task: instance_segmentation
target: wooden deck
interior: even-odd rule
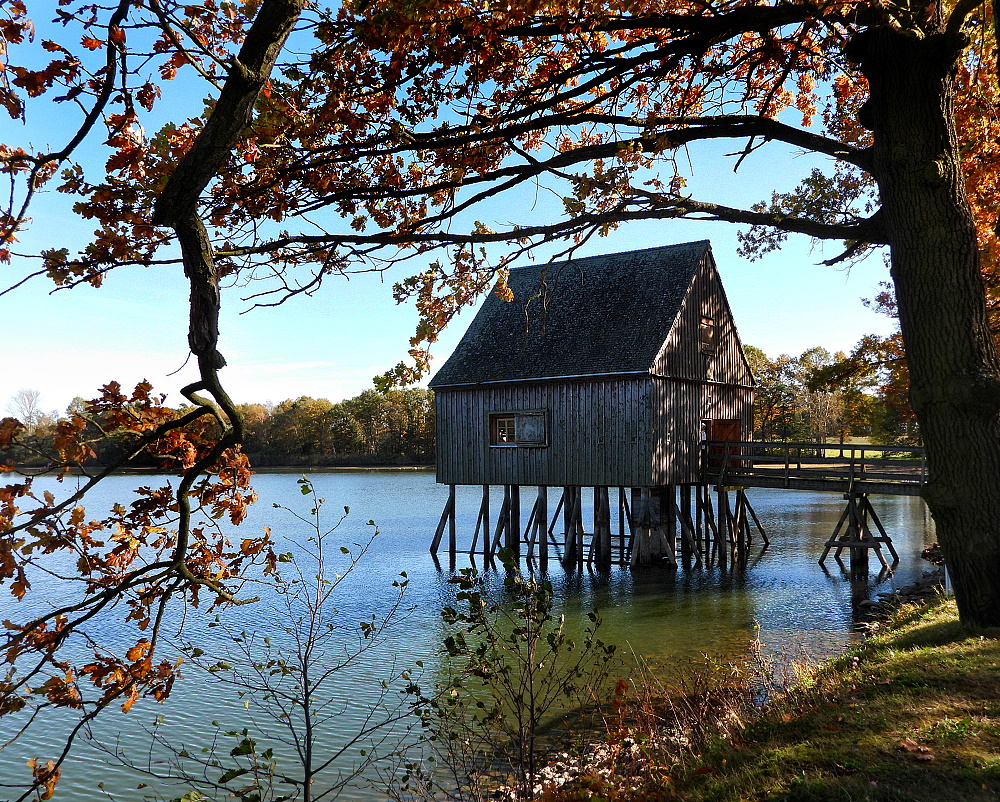
[[[878,494],[919,496],[927,480],[925,452],[922,447],[891,446],[848,444],[843,445],[794,442],[726,441],[705,441],[703,445],[703,482],[719,486],[778,488],[858,494]]]

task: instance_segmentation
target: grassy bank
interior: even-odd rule
[[[938,600],[922,607],[904,607],[862,644],[834,662],[802,675],[795,689],[779,697],[724,736],[709,737],[694,754],[672,759],[647,746],[646,787],[628,792],[607,777],[585,776],[574,787],[547,794],[550,800],[679,800],[723,802],[773,801],[798,802],[958,802],[1000,799],[1000,631],[972,632],[961,627],[952,601]]]

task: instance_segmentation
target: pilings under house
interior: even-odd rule
[[[492,564],[501,549],[508,549],[516,558],[545,567],[551,559],[568,568],[627,566],[633,568],[658,564],[689,567],[745,564],[752,547],[766,548],[769,539],[742,488],[713,487],[707,484],[684,484],[659,487],[562,487],[505,485],[498,511],[491,516],[491,486],[483,484],[481,501],[471,538],[460,544],[456,515],[456,485],[450,485],[448,497],[431,545],[433,555],[445,550],[453,566],[459,553]],[[592,494],[592,515],[584,516],[584,496]]]

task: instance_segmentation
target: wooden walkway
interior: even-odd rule
[[[775,488],[860,494],[878,494],[919,496],[927,480],[925,452],[922,447],[847,444],[843,445],[794,442],[726,441],[706,441],[703,445],[703,482],[717,486]]]
[[[718,488],[721,497],[724,489],[736,487],[741,494],[748,487],[787,489],[841,493],[847,505],[819,560],[822,565],[831,552],[844,569],[840,554],[847,550],[850,556],[850,575],[861,579],[868,575],[868,555],[874,552],[884,571],[891,571],[891,566],[883,552],[883,547],[892,555],[892,566],[900,559],[869,498],[869,494],[919,496],[927,481],[925,451],[918,447],[787,442],[725,441],[707,441],[703,443],[702,466],[702,481]]]

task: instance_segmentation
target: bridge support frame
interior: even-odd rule
[[[847,505],[825,547],[819,562],[822,566],[832,549],[836,549],[833,557],[840,563],[842,551],[846,548],[850,553],[850,568],[852,575],[867,574],[869,553],[874,552],[884,570],[891,567],[882,551],[882,543],[893,557],[893,566],[900,560],[893,546],[891,538],[887,533],[874,508],[867,493],[855,491],[851,491],[843,495]],[[873,524],[879,535],[873,533],[871,525]]]

